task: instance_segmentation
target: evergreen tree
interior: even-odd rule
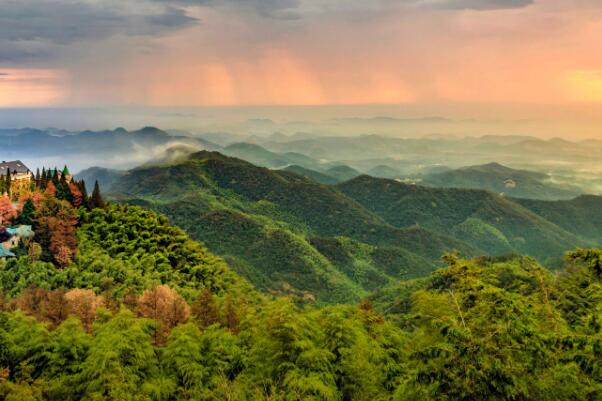
[[[59,181],[59,176],[58,171],[55,167],[52,173],[52,178],[51,178],[54,185],[57,186],[60,180]]]
[[[68,183],[66,182],[65,181],[63,177],[62,176],[59,182],[56,186],[57,191],[56,196],[59,199],[68,201],[69,203],[73,203],[73,197]]]
[[[24,204],[22,209],[15,222],[16,224],[29,225],[33,225],[36,210],[33,202],[31,199],[27,199]]]
[[[99,208],[104,208],[105,204],[103,198],[101,194],[100,189],[98,182],[99,181],[95,181],[95,183],[93,191],[88,203],[90,209]]]
[[[47,173],[45,167],[43,167],[41,174],[39,185],[40,189],[45,190],[48,181],[47,178]]]
[[[41,184],[41,180],[40,171],[38,167],[36,170],[35,178],[34,178],[36,186],[39,188]]]
[[[76,183],[81,193],[84,206],[85,205],[87,205],[89,197],[88,196],[86,185],[84,180],[80,180],[80,181]]]
[[[10,197],[11,193],[11,187],[12,181],[10,169],[7,169],[7,172],[5,182],[5,191]]]

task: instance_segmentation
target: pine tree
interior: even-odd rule
[[[32,225],[35,217],[36,207],[31,199],[27,199],[24,204],[22,209],[15,222],[17,224],[28,225]]]
[[[40,172],[39,168],[37,168],[34,180],[35,180],[35,185],[39,188],[41,184],[41,179]]]
[[[11,193],[11,187],[12,181],[10,169],[7,169],[7,172],[5,182],[5,191],[10,197]]]
[[[80,180],[80,181],[76,183],[80,191],[81,192],[83,205],[87,206],[88,200],[89,199],[85,182],[84,180]]]
[[[90,209],[99,208],[104,208],[105,204],[102,196],[100,190],[100,188],[97,180],[95,183],[93,191],[91,196],[89,200],[89,207]]]
[[[45,190],[47,185],[48,180],[47,179],[47,173],[45,169],[45,167],[43,167],[40,179],[40,181],[39,185],[40,189]]]
[[[59,179],[58,171],[55,167],[52,173],[52,178],[51,178],[54,185],[57,186],[60,180]]]

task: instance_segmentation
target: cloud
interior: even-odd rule
[[[386,11],[395,9],[414,8],[461,10],[467,9],[476,10],[495,10],[521,8],[533,4],[535,0],[372,0],[368,1],[364,0],[153,0],[162,3],[175,3],[185,6],[200,6],[227,9],[246,13],[251,12],[263,17],[278,19],[298,19],[315,15],[354,12],[359,15],[377,11]]]
[[[430,6],[438,8],[460,10],[464,9],[479,10],[492,10],[509,9],[522,8],[534,4],[534,0],[424,0],[419,2],[426,6]]]
[[[228,0],[153,0],[159,3],[177,4],[183,6],[200,6],[223,9],[228,11],[249,12],[259,15],[263,17],[281,19],[296,19],[300,17],[307,3],[319,3],[323,0]],[[334,0],[344,7],[344,0]]]
[[[116,35],[135,36],[154,36],[193,25],[199,22],[196,18],[189,16],[184,8],[145,0],[116,1],[112,0],[0,0],[0,61],[4,62],[29,60],[39,58],[43,59],[55,53],[55,48],[85,41],[100,41]]]

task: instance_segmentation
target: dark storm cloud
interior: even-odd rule
[[[0,0],[0,61],[23,61],[50,56],[59,47],[82,41],[99,41],[115,35],[138,36],[154,36],[173,30],[184,28],[197,23],[197,19],[187,15],[185,10],[174,6],[141,0],[131,0],[120,2],[99,0],[95,1],[69,0]]]
[[[244,19],[252,15],[274,20],[308,20],[314,17],[326,15],[335,19],[340,15],[350,15],[360,19],[376,13],[407,9],[482,10],[493,10],[525,7],[532,4],[534,0],[0,0],[0,62],[4,65],[24,65],[59,57],[65,60],[74,55],[79,43],[83,42],[91,49],[95,42],[103,41],[114,36],[129,37],[153,37],[198,24],[198,20],[190,15],[196,7],[208,7],[216,9],[225,14],[233,13]],[[122,44],[126,42],[119,38]]]

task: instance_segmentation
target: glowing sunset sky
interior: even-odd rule
[[[428,114],[430,105],[498,105],[546,105],[568,110],[587,103],[590,111],[587,118],[595,120],[602,100],[602,1],[593,0],[0,0],[0,107],[65,106],[170,106],[381,104],[423,105],[422,112]],[[527,118],[518,113],[507,118]]]

